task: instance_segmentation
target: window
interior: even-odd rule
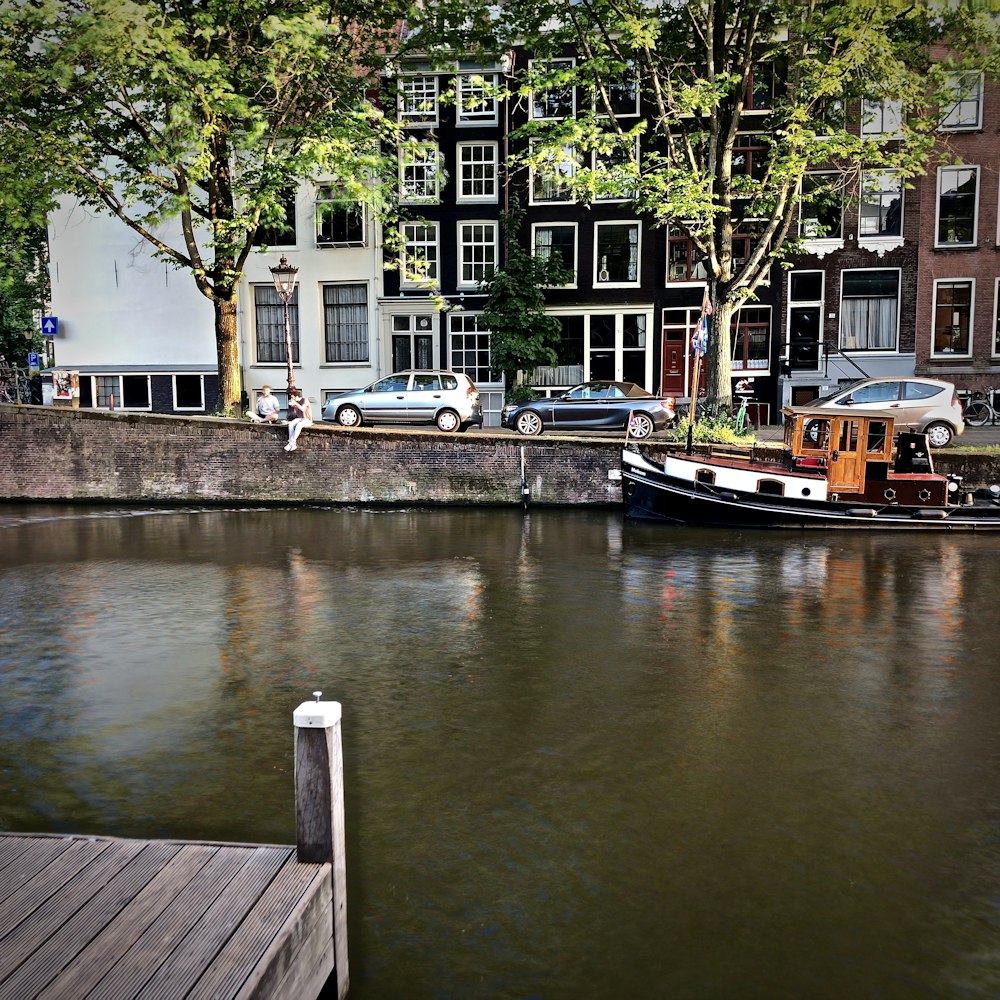
[[[639,284],[639,223],[598,223],[596,227],[595,284]]]
[[[815,371],[819,369],[820,345],[822,338],[822,320],[824,300],[824,271],[791,271],[789,279],[788,348],[789,369]]]
[[[973,281],[969,280],[935,281],[934,292],[934,314],[933,355],[949,355],[956,354],[968,356],[971,352]]]
[[[949,74],[947,85],[953,102],[943,108],[943,116],[940,126],[941,130],[954,130],[977,129],[981,126],[983,77],[973,72]]]
[[[200,375],[179,375],[173,375],[173,408],[178,411],[185,410],[191,410],[204,411],[205,407],[204,390],[204,378]]]
[[[392,319],[391,349],[392,353],[392,371],[401,372],[413,367],[426,369],[435,367],[433,344],[433,318],[429,315],[394,315]]]
[[[476,286],[493,275],[497,261],[497,224],[492,222],[461,222],[459,226],[459,268],[458,285],[463,286]]]
[[[902,185],[900,173],[893,171],[864,171],[862,178],[862,191],[859,221],[859,234],[861,238],[902,237]]]
[[[468,375],[475,384],[499,381],[490,371],[490,331],[479,328],[479,315],[465,312],[448,313],[449,347],[449,369]]]
[[[976,229],[978,174],[978,167],[960,166],[940,168],[938,172],[938,197],[937,246],[974,246],[977,238]]]
[[[532,91],[530,102],[532,119],[558,119],[574,117],[576,111],[575,90],[571,84],[563,84],[553,81],[549,86]],[[554,59],[544,62],[533,61],[532,70],[547,77],[558,77],[567,73],[574,65],[574,60],[570,58]]]
[[[348,362],[367,362],[369,358],[368,315],[368,290],[364,283],[323,285],[323,294],[325,342],[325,359],[327,363]]]
[[[403,246],[400,265],[400,284],[405,287],[415,287],[436,284],[438,279],[438,231],[436,223],[408,223],[403,226]]]
[[[119,409],[151,410],[150,376],[146,375],[96,375],[94,379],[94,407],[109,408],[113,405]]]
[[[570,273],[563,286],[575,286],[577,266],[577,232],[575,224],[534,224],[533,229],[533,246],[535,256],[556,261],[560,267]]]
[[[296,246],[296,189],[292,187],[284,190],[281,194],[281,203],[278,215],[266,221],[262,220],[254,236],[253,245],[269,247]]]
[[[900,134],[902,122],[902,101],[897,99],[887,99],[878,100],[865,99],[862,103],[861,128],[861,136],[867,138],[882,136],[894,137]]]
[[[768,110],[773,106],[774,86],[774,69],[772,63],[762,62],[754,62],[751,67],[748,81],[745,110],[750,111]]]
[[[874,350],[895,350],[897,341],[899,282],[899,269],[849,270],[842,272],[840,340],[840,349],[847,351]]]
[[[595,196],[597,200],[626,200],[634,195],[636,182],[635,167],[638,162],[638,141],[633,139],[624,144],[618,136],[613,137],[607,136],[605,140],[607,144],[607,148],[593,150],[593,165],[595,173]]]
[[[459,181],[457,197],[459,201],[496,202],[498,197],[498,178],[497,143],[459,143],[457,152]]]
[[[400,200],[406,202],[433,202],[438,200],[439,190],[438,148],[434,141],[408,142],[400,148],[399,159]]]
[[[258,363],[286,363],[286,351],[284,329],[285,308],[281,299],[273,285],[253,285],[255,316],[256,348],[256,359]],[[288,310],[290,325],[293,364],[299,362],[299,338],[298,287],[296,287],[289,301]]]
[[[366,232],[364,212],[362,206],[352,202],[345,203],[337,200],[335,188],[329,185],[322,185],[317,190],[315,209],[316,213],[316,242],[318,246],[364,246],[366,242]]]
[[[770,307],[742,307],[735,312],[731,324],[731,329],[733,348],[733,357],[732,368],[734,372],[766,370],[769,365]]]
[[[627,68],[607,81],[604,90],[604,96],[596,95],[595,108],[599,114],[606,114],[610,105],[610,113],[615,117],[634,116],[639,115],[639,91],[638,80],[634,67],[630,64]]]
[[[457,121],[459,125],[496,125],[498,120],[497,79],[496,73],[460,73],[457,78]]]
[[[438,78],[433,75],[422,74],[420,75],[404,76],[399,79],[398,100],[398,112],[400,120],[410,126],[435,126],[438,120]]]
[[[670,235],[668,239],[668,266],[667,281],[704,281],[708,279],[708,273],[703,254],[698,250],[693,240],[686,236],[679,235],[675,236]]]
[[[842,194],[840,189],[841,175],[835,172],[805,174],[802,181],[800,205],[799,235],[806,239],[816,240],[820,239],[839,240],[843,238],[842,221],[843,217]]]
[[[579,160],[574,146],[562,146],[557,148],[544,150],[539,160],[532,165],[531,198],[532,203],[553,202],[572,202],[571,180],[575,177]]]
[[[757,135],[740,134],[735,138],[732,156],[732,173],[734,177],[745,177],[757,180],[762,179],[767,169],[768,147],[767,141],[763,136]]]

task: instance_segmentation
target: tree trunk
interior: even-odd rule
[[[716,303],[712,317],[708,351],[707,384],[707,399],[721,408],[732,408],[732,354],[731,321],[735,310],[733,302],[724,300]]]
[[[213,300],[215,312],[215,329],[216,335],[219,381],[218,385],[217,414],[227,416],[239,416],[242,402],[242,391],[237,323],[237,294],[234,288],[226,298],[216,288],[216,294]]]

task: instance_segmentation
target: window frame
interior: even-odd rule
[[[904,117],[902,100],[897,98],[881,98],[877,100],[863,97],[861,107],[861,115],[859,129],[861,138],[873,138],[877,137],[896,138],[901,136]],[[887,117],[894,126],[891,130],[886,128]],[[877,122],[877,128],[867,127],[870,122]],[[877,111],[872,109],[877,105]]]
[[[456,126],[462,128],[481,126],[496,126],[499,121],[499,102],[497,94],[499,84],[497,71],[466,70],[456,72],[455,87],[456,113]],[[479,109],[469,110],[465,108],[465,103],[470,98],[483,101],[487,106],[486,110]],[[479,79],[483,82],[479,88],[468,88],[468,97],[466,97],[467,90],[463,86],[463,82]],[[477,90],[480,96],[476,97]]]
[[[901,306],[902,294],[902,267],[874,267],[872,268],[848,268],[841,271],[840,276],[837,348],[844,352],[872,354],[877,353],[886,353],[899,354],[900,327],[902,310]],[[845,298],[845,279],[848,275],[868,273],[871,272],[891,272],[896,275],[895,318],[892,346],[874,347],[848,347],[844,338]],[[849,296],[853,299],[861,299],[863,296]]]
[[[398,170],[399,200],[400,204],[438,204],[440,199],[441,166],[440,149],[436,140],[422,139],[417,141],[404,143],[398,149]],[[425,189],[423,193],[413,193],[418,181]],[[413,173],[407,178],[408,171]],[[418,153],[424,154],[421,158]]]
[[[573,274],[572,280],[560,285],[546,287],[573,289],[578,288],[579,272],[579,226],[578,222],[554,221],[532,222],[531,227],[531,251],[533,256],[541,256],[538,252],[537,233],[542,230],[552,230],[556,229],[569,230],[572,234],[572,263],[571,267]]]
[[[250,285],[253,304],[254,364],[261,366],[287,364],[284,349],[284,306],[273,283],[254,282]],[[267,342],[268,346],[276,347],[281,357],[264,359],[261,355],[261,307],[279,309],[277,315],[281,318],[276,325],[279,335],[277,340]],[[288,304],[293,366],[300,363],[299,298],[300,284],[296,284]],[[258,290],[274,296],[276,301],[262,303],[257,300]]]
[[[415,70],[399,74],[397,88],[397,120],[409,128],[437,127],[439,123],[440,91],[440,81],[437,74],[424,71]],[[426,80],[431,82],[430,92],[424,91],[423,103],[427,103],[429,94],[430,108],[416,107],[409,111],[404,110],[409,97],[412,104],[414,95],[405,93],[406,84],[418,80]]]
[[[980,165],[962,164],[939,167],[937,172],[936,193],[934,245],[935,249],[964,249],[977,247],[978,242],[978,208],[980,188]],[[941,205],[943,180],[946,174],[956,173],[962,171],[971,171],[975,177],[975,193],[973,197],[972,228],[971,241],[944,241],[940,240],[941,232]]]
[[[483,383],[494,383],[500,380],[490,368],[491,352],[491,331],[479,327],[480,312],[462,311],[449,312],[447,323],[447,346],[448,366],[453,372],[466,374],[476,385]],[[471,366],[466,363],[470,354],[485,363]],[[473,328],[456,330],[455,326],[464,326],[471,322]],[[456,347],[456,341],[461,338],[463,343]],[[464,343],[467,338],[472,343]]]
[[[581,156],[575,145],[564,145],[559,147],[562,157],[555,165],[561,167],[568,164],[573,169],[561,175],[569,180],[561,182],[554,174],[550,177],[540,174],[533,164],[529,170],[529,205],[573,204],[575,200],[572,188],[572,182],[582,165]],[[551,186],[552,195],[539,197],[540,186],[546,184]],[[563,183],[568,183],[568,191],[563,188]],[[565,193],[565,197],[561,197],[560,193]]]
[[[108,408],[110,394],[115,396],[115,410],[125,410],[133,412],[151,412],[153,408],[152,402],[151,379],[151,374],[127,374],[123,373],[107,374],[96,373],[91,376],[91,396],[93,408]],[[145,381],[146,389],[146,404],[140,406],[130,405],[125,402],[125,387],[124,382],[126,378],[132,380]],[[107,391],[101,392],[98,387],[100,379],[108,383],[113,380],[115,384],[115,389],[112,393]]]
[[[478,289],[481,281],[486,280],[494,274],[499,264],[499,226],[496,220],[486,219],[458,220],[456,224],[457,264],[456,287],[462,289]],[[473,230],[479,227],[492,230],[492,241],[467,240],[465,230]],[[483,272],[480,278],[465,278],[466,267],[471,269],[473,276],[478,269]],[[486,256],[477,261],[469,253],[475,254],[477,248],[481,248]],[[492,260],[486,259],[491,256]]]
[[[972,358],[974,339],[976,289],[976,279],[971,277],[949,277],[934,279],[932,295],[932,316],[930,350],[929,357],[939,359],[967,359]],[[939,295],[939,289],[944,285],[957,286],[967,286],[969,295],[967,325],[967,347],[964,351],[941,349],[937,348],[938,333]],[[951,312],[955,314],[954,303],[951,303]]]
[[[323,342],[324,364],[342,366],[370,365],[371,350],[370,296],[367,281],[343,281],[341,282],[321,282],[320,287],[320,297],[323,319]],[[336,345],[331,339],[331,333],[351,325],[346,323],[335,326],[331,324],[331,310],[346,309],[363,305],[362,314],[364,318],[363,337],[350,341],[341,339],[340,346],[350,347],[352,343],[363,345],[363,350],[359,352],[364,357],[350,358],[332,357],[331,347]],[[363,302],[327,302],[327,289],[362,289],[364,293]]]
[[[546,114],[540,115],[536,114],[538,103],[537,90],[532,87],[529,92],[527,102],[529,120],[536,121],[560,121],[575,118],[578,110],[576,88],[573,84],[568,86],[570,108],[565,114],[553,115]],[[536,65],[543,65],[547,68],[562,64],[574,69],[576,65],[576,57],[555,57],[548,59],[529,59],[529,72],[534,69]],[[547,87],[544,92],[547,94],[556,88]]]
[[[336,189],[335,184],[318,184],[314,201],[314,226],[315,244],[317,248],[362,248],[368,246],[368,232],[367,217],[364,205],[357,202],[338,205],[338,200],[335,195],[324,196]],[[345,223],[345,240],[324,239],[320,228],[327,219],[331,220],[342,213]],[[361,231],[359,240],[350,239],[349,214],[355,214]],[[322,206],[330,206],[329,210],[320,208]]]
[[[938,131],[946,132],[973,131],[982,129],[984,91],[984,74],[974,71],[963,71],[948,74],[948,85],[957,98],[946,108],[941,108],[944,113],[938,126]],[[958,124],[948,124],[948,120],[970,103],[975,105],[975,123],[970,123],[963,120],[960,114]],[[975,76],[974,95],[970,97],[962,85],[961,80]]]
[[[808,171],[803,175],[799,190],[799,196],[797,230],[798,237],[808,244],[842,244],[844,240],[845,217],[845,201],[842,190],[838,190],[843,180],[843,175],[840,171],[832,170],[820,170],[816,171]],[[832,191],[839,194],[839,227],[835,234],[828,233],[817,235],[811,235],[806,229],[804,224],[810,222],[821,222],[818,216],[804,217],[805,206],[804,205],[803,190],[810,178],[827,178],[838,178],[838,183],[832,186]]]
[[[868,169],[862,171],[858,211],[858,240],[862,243],[881,241],[902,241],[904,232],[905,190],[901,171],[893,169]],[[874,204],[874,199],[866,199],[866,194],[875,189],[867,185],[867,179],[874,176],[882,177],[881,184],[877,191],[878,197],[878,219],[882,219],[886,195],[891,192],[885,187],[885,177],[890,176],[894,177],[898,186],[896,192],[899,204],[899,214],[898,233],[886,234],[882,233],[868,234],[861,231],[865,220],[864,208],[866,204]]]
[[[280,232],[292,234],[290,240],[268,240],[264,237],[271,235],[279,236],[279,230],[277,224],[259,224],[254,236],[252,245],[257,248],[278,249],[296,248],[298,243],[297,210],[297,202],[298,188],[294,184],[282,190],[281,195],[284,201],[285,225],[281,227]]]
[[[611,116],[607,111],[595,88],[592,88],[592,108],[602,120],[639,117],[641,109],[640,104],[641,97],[638,73],[633,62],[629,61],[626,70],[608,83],[605,89],[616,87],[624,90],[624,83],[631,83],[633,98],[628,110],[624,110],[625,105],[619,105],[616,111],[616,103],[609,98],[608,102],[611,106]]]
[[[602,220],[595,222],[594,229],[593,288],[619,288],[640,287],[642,277],[642,225],[640,221],[633,219],[623,219],[619,220]],[[636,234],[635,249],[635,279],[622,281],[600,280],[600,276],[602,272],[601,261],[601,230],[613,228],[635,229]]]
[[[456,146],[456,172],[458,176],[455,195],[456,201],[466,204],[476,203],[487,204],[497,204],[499,197],[499,147],[496,141],[470,141],[459,141]],[[466,171],[478,167],[492,169],[491,183],[493,191],[492,195],[484,194],[465,194],[466,183],[475,184],[477,178],[467,177]],[[463,152],[476,148],[492,151],[492,160],[464,161]]]
[[[172,374],[171,379],[172,401],[174,411],[179,412],[204,412],[206,408],[205,403],[205,376],[199,373],[181,372]],[[180,377],[193,379],[197,379],[199,384],[201,403],[197,406],[180,406],[178,403],[177,380]]]
[[[436,221],[421,221],[419,222],[404,222],[401,226],[401,241],[399,263],[400,289],[424,289],[430,287],[437,288],[440,284],[440,224]],[[433,254],[422,259],[429,260],[427,272],[417,277],[410,277],[411,273],[407,265],[412,255],[410,251],[411,247],[433,248]],[[409,238],[407,230],[412,230],[415,237],[418,230],[433,233],[433,240],[418,240]]]

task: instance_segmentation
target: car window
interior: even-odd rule
[[[373,384],[369,391],[374,392],[391,392],[406,391],[408,384],[409,376],[389,376]]]
[[[587,399],[591,398],[591,387],[588,385],[582,385],[574,388],[567,393],[567,396],[572,399]]]
[[[608,399],[618,399],[623,398],[626,396],[618,386],[610,386],[606,394]]]
[[[849,395],[855,404],[871,404],[897,400],[899,397],[900,383],[896,381],[887,381],[859,387]]]
[[[419,374],[414,376],[413,387],[414,390],[434,391],[440,388],[440,380],[438,376],[432,375]]]
[[[937,395],[943,391],[943,387],[930,384],[914,382],[903,382],[904,390],[903,398],[908,399],[923,399],[930,398]]]
[[[458,388],[458,380],[456,376],[452,375],[441,375],[441,383],[444,389],[451,390]]]

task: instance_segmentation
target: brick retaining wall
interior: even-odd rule
[[[604,505],[621,503],[620,482],[608,474],[619,469],[620,441],[571,440],[547,435],[531,440],[481,431],[455,435],[384,428],[349,430],[319,423],[302,431],[297,452],[285,453],[286,429],[221,418],[142,414],[36,406],[0,406],[0,499],[41,501],[62,500],[102,502],[291,502],[521,505],[522,449],[531,503],[555,505]]]
[[[585,439],[544,435],[531,439],[481,431],[456,435],[383,428],[352,430],[317,423],[303,432],[297,452],[285,453],[286,430],[221,418],[142,414],[37,406],[0,404],[0,500],[183,503],[311,502],[345,504],[473,504],[521,505],[521,453],[532,504],[581,506],[620,504],[620,439]],[[935,452],[935,471],[961,474],[969,488],[1000,481],[1000,456]]]

